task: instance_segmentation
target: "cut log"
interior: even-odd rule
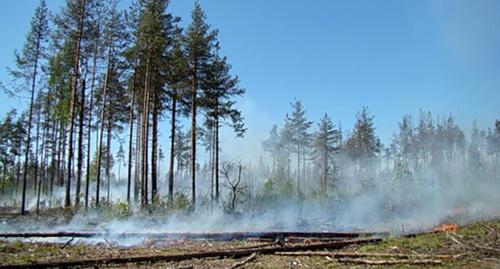
[[[251,232],[217,233],[116,233],[94,232],[25,232],[23,233],[6,233],[0,234],[0,238],[58,238],[62,237],[77,238],[101,238],[105,237],[110,238],[116,238],[120,239],[125,238],[152,238],[159,239],[182,240],[210,240],[225,241],[255,239],[266,239],[271,240],[293,238],[313,238],[334,240],[335,239],[349,239],[365,237],[380,236],[386,236],[389,234],[383,233],[347,233],[325,232]]]
[[[461,256],[444,255],[406,254],[382,253],[368,253],[346,252],[280,252],[275,254],[279,256],[300,257],[311,257],[316,256],[338,258],[361,258],[365,257],[380,258],[392,258],[405,259],[403,258],[412,259],[451,259],[456,258]]]
[[[403,264],[408,265],[439,265],[443,264],[443,261],[439,260],[406,260],[408,259],[400,260],[374,260],[352,259],[339,259],[336,261],[343,263],[355,264],[372,265],[379,265],[383,266],[388,265],[399,265]]]
[[[48,262],[19,264],[6,264],[0,265],[0,269],[36,268],[53,268],[76,267],[86,267],[113,264],[142,263],[167,262],[176,262],[194,259],[213,258],[223,258],[227,257],[236,258],[242,258],[256,253],[265,255],[280,252],[311,251],[329,249],[339,249],[350,245],[374,243],[382,241],[382,238],[371,238],[369,239],[349,240],[317,244],[305,245],[283,246],[266,248],[243,250],[229,250],[171,255],[140,256],[132,257],[123,257],[105,258],[82,260]]]

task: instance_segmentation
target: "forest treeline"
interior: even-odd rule
[[[421,110],[415,123],[413,115],[404,115],[398,125],[399,129],[395,133],[388,146],[384,146],[376,134],[374,119],[366,106],[357,113],[354,128],[350,131],[344,131],[340,122],[336,124],[328,114],[324,115],[315,127],[307,117],[305,109],[299,99],[290,105],[293,109],[285,118],[281,128],[275,124],[270,131],[268,137],[262,144],[265,151],[269,153],[272,159],[272,165],[268,173],[277,180],[292,179],[297,185],[294,189],[299,196],[302,191],[301,183],[312,178],[318,180],[314,183],[322,191],[330,191],[335,188],[335,182],[347,175],[364,180],[375,176],[377,172],[389,168],[388,182],[395,176],[410,176],[425,170],[440,168],[447,171],[446,163],[452,166],[462,166],[476,173],[486,166],[491,166],[496,173],[498,166],[498,158],[500,154],[500,120],[496,120],[493,127],[486,131],[479,129],[475,121],[469,139],[451,115],[444,117],[433,117],[431,112]]]
[[[470,133],[466,133],[457,125],[453,116],[433,116],[431,112],[421,110],[416,117],[408,114],[403,116],[389,144],[384,146],[376,134],[374,118],[366,106],[357,113],[355,124],[350,131],[344,130],[340,122],[336,123],[327,113],[316,124],[308,119],[305,109],[299,99],[294,101],[281,126],[275,124],[262,144],[263,148],[270,155],[272,163],[268,166],[261,163],[253,168],[265,181],[257,192],[255,202],[257,206],[274,201],[286,201],[300,208],[305,201],[320,202],[308,210],[323,212],[318,216],[335,218],[337,222],[357,227],[404,218],[424,217],[424,222],[435,221],[457,212],[469,217],[475,214],[488,214],[498,203],[497,191],[500,186],[499,167],[500,145],[500,120],[495,121],[492,128],[482,131],[474,120]],[[299,209],[299,216],[308,214]]]
[[[169,200],[174,196],[174,158],[182,169],[188,169],[192,185],[191,202],[196,203],[196,144],[189,141],[208,140],[215,157],[214,165],[219,166],[219,129],[229,125],[240,137],[246,132],[241,113],[235,106],[234,98],[246,93],[238,84],[238,77],[232,74],[230,64],[221,53],[217,30],[210,27],[199,3],[195,3],[190,22],[186,28],[181,28],[180,19],[168,11],[169,0],[135,0],[127,10],[119,10],[117,0],[67,0],[65,7],[53,15],[42,0],[34,16],[23,48],[15,53],[15,65],[8,70],[16,82],[3,88],[12,95],[18,96],[29,93],[29,105],[25,111],[10,111],[2,123],[1,141],[2,197],[10,190],[15,197],[21,195],[21,213],[26,213],[27,200],[37,196],[36,209],[40,208],[40,197],[48,197],[49,202],[56,187],[65,189],[64,206],[68,208],[88,207],[93,203],[98,208],[102,202],[102,187],[107,185],[107,201],[109,202],[112,167],[114,160],[111,151],[112,144],[119,134],[126,134],[127,141],[120,144],[119,159],[127,164],[127,203],[140,203],[143,208],[158,201],[159,138],[159,122],[168,115],[171,121],[168,182]],[[189,118],[191,122],[187,132],[180,124],[181,118]],[[215,200],[219,197],[218,177],[215,177]]]

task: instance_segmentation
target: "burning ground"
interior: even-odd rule
[[[500,242],[499,238],[500,220],[480,221],[461,227],[455,224],[443,225],[423,233],[395,236],[384,234],[350,234],[350,238],[332,238],[330,234],[315,234],[309,238],[307,234],[293,236],[282,234],[275,237],[232,238],[228,237],[224,240],[215,240],[211,237],[192,239],[174,239],[166,237],[145,238],[133,246],[122,246],[111,238],[103,237],[103,241],[91,243],[70,237],[60,238],[58,243],[34,238],[22,241],[5,240],[0,242],[0,268],[21,268],[28,265],[41,268],[49,266],[60,267],[71,265],[79,267],[105,266],[112,268],[120,268],[126,265],[130,268],[235,268],[239,267],[252,268],[316,268],[321,267],[344,268],[358,267],[363,268],[378,265],[393,265],[397,267],[412,268],[428,267],[437,268],[498,268],[500,264]]]

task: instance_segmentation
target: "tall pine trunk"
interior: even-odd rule
[[[191,169],[192,191],[192,195],[191,199],[192,201],[192,206],[195,207],[196,205],[196,157],[197,123],[197,91],[198,87],[197,72],[198,72],[196,63],[195,63],[193,75],[193,79],[191,105],[191,113],[192,117],[191,126]]]
[[[34,164],[34,194],[36,195],[38,191],[38,187],[39,185],[38,183],[39,179],[38,175],[39,169],[38,156],[39,158],[39,149],[40,129],[40,124],[41,118],[40,107],[38,107],[36,112],[37,116],[36,125],[35,146],[34,161],[33,166]]]
[[[38,36],[36,46],[35,48],[36,52],[32,77],[31,86],[30,109],[29,107],[28,125],[27,140],[26,142],[24,164],[23,175],[22,201],[21,204],[21,213],[23,216],[26,212],[26,201],[27,181],[28,171],[29,157],[31,141],[31,133],[32,123],[34,104],[34,100],[36,84],[39,57],[40,55],[40,42],[41,37],[39,32]]]
[[[62,143],[60,146],[60,154],[58,172],[59,181],[59,185],[60,187],[64,187],[64,183],[65,167],[64,167],[66,156],[67,136],[67,131],[66,126],[64,126],[62,120],[61,123],[61,131]]]
[[[142,117],[137,117],[136,138],[135,137],[136,142],[135,143],[136,147],[135,152],[135,160],[134,183],[134,202],[137,203],[139,202],[140,193],[142,190],[142,184],[141,186],[140,182],[142,179],[142,173],[142,160],[141,156],[142,148],[142,132],[141,134],[142,126]],[[142,116],[142,111],[141,114]]]
[[[135,68],[133,78],[132,92],[131,93],[132,98],[130,110],[129,123],[129,143],[128,156],[127,187],[127,202],[130,210],[131,206],[131,194],[132,172],[132,165],[133,145],[133,141],[134,119],[135,97],[136,78],[137,68]]]
[[[148,145],[148,141],[149,133],[148,135],[149,125],[149,99],[150,67],[150,56],[148,56],[146,64],[145,81],[143,97],[142,132],[142,148],[141,146],[142,152],[141,178],[142,188],[142,206],[145,207],[148,203]]]
[[[112,127],[112,117],[111,110],[108,114],[107,127],[107,132],[106,153],[106,169],[107,189],[107,202],[109,206],[111,203],[110,191],[111,185],[111,175],[110,171],[111,161],[111,147]]]
[[[108,90],[109,78],[109,74],[111,66],[112,42],[111,38],[109,41],[108,48],[107,66],[104,83],[103,87],[104,89],[103,93],[103,97],[99,126],[99,134],[98,147],[97,174],[96,179],[97,177],[96,184],[96,207],[100,206],[99,205],[100,195],[101,172],[102,162],[103,140],[103,134],[105,126],[105,118],[107,107]]]
[[[56,179],[57,173],[57,155],[58,157],[57,150],[56,151],[58,144],[57,135],[59,132],[59,122],[55,122],[53,128],[52,138],[51,159],[51,168],[49,178],[50,178],[49,189],[49,206],[53,205],[52,204],[53,191],[54,187],[54,183]]]
[[[157,170],[158,166],[157,165],[157,161],[158,153],[157,155],[158,147],[158,120],[159,106],[158,101],[159,103],[158,91],[155,89],[153,93],[153,100],[152,123],[152,140],[151,163],[151,188],[152,196],[151,201],[154,205],[157,201],[158,196],[157,189],[157,175],[158,177]]]
[[[220,197],[219,182],[219,142],[220,144],[219,133],[220,124],[219,122],[218,107],[216,108],[215,125],[215,177],[216,197],[216,201],[218,202]]]
[[[86,170],[87,168],[86,175],[85,198],[85,208],[88,208],[89,204],[90,180],[90,176],[91,154],[91,147],[92,125],[92,119],[94,103],[94,94],[96,75],[97,57],[98,47],[96,43],[94,52],[92,73],[91,84],[90,95],[87,126],[87,149]]]
[[[75,204],[75,208],[78,209],[80,202],[81,182],[82,176],[83,170],[82,172],[83,160],[83,138],[84,134],[83,130],[84,124],[85,101],[86,83],[84,78],[82,81],[82,86],[80,100],[80,112],[79,119],[78,142],[78,146],[77,167],[76,190]]]
[[[175,89],[174,88],[174,92],[172,100],[171,119],[171,125],[170,148],[170,152],[168,182],[168,192],[169,200],[173,202],[174,182],[174,166],[175,146],[176,126],[177,98],[177,93]]]
[[[81,42],[83,34],[83,28],[85,13],[86,0],[80,0],[79,3],[80,3],[79,26],[76,43],[75,54],[75,60],[73,69],[72,80],[71,98],[70,111],[70,117],[69,142],[67,172],[67,183],[66,188],[65,207],[69,208],[71,205],[70,194],[71,188],[72,168],[73,170],[72,164],[74,152],[74,144],[73,146],[75,120],[77,97],[77,91],[79,75],[80,51]]]

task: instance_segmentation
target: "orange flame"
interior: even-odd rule
[[[434,229],[435,232],[457,232],[459,229],[459,225],[457,224],[444,224],[439,226]]]

